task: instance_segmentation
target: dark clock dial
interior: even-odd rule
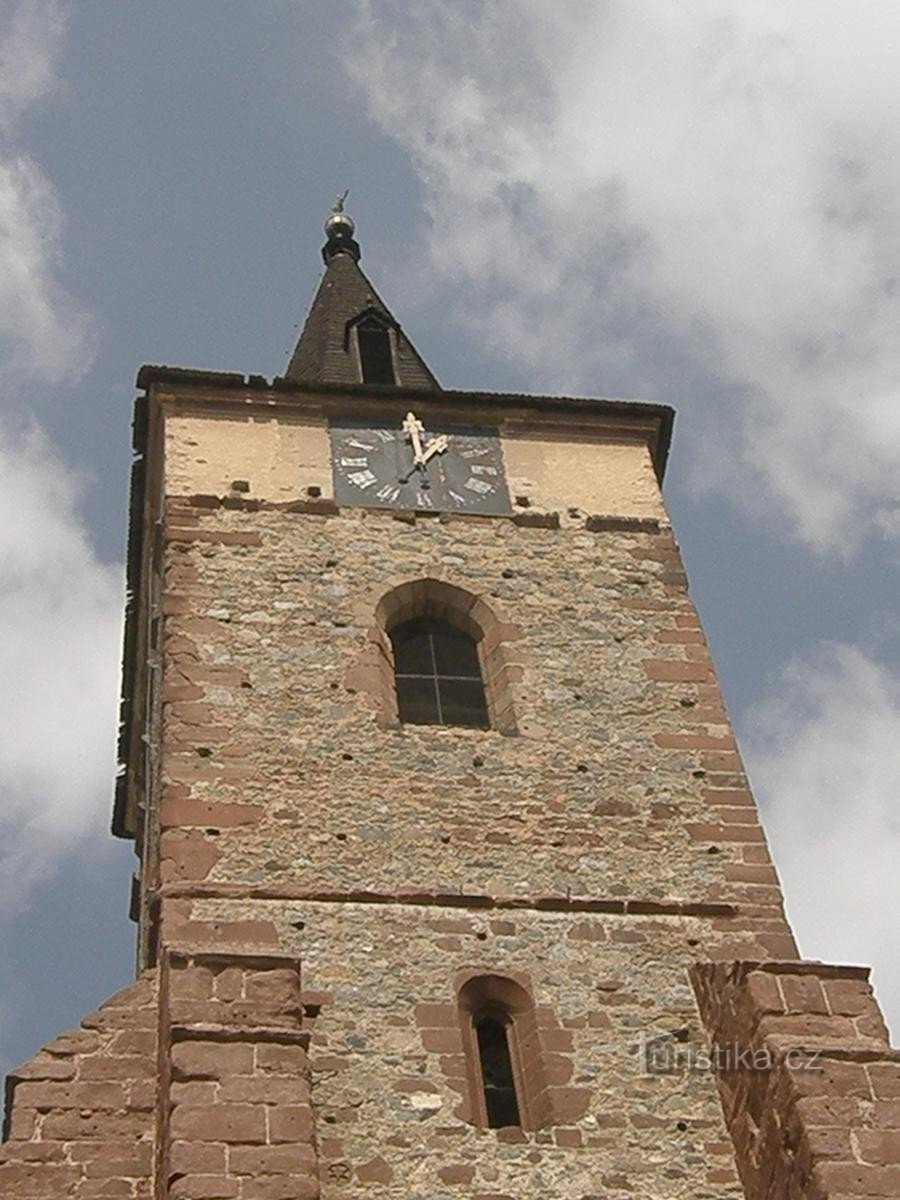
[[[427,511],[467,511],[500,515],[510,511],[499,436],[496,428],[442,426],[432,431],[410,413],[405,422],[377,424],[349,422],[333,423],[331,433],[335,498],[339,504]]]

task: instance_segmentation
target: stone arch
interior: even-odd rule
[[[446,622],[469,636],[477,647],[485,691],[490,727],[504,734],[513,735],[517,732],[512,685],[521,677],[521,667],[510,661],[508,643],[521,637],[521,630],[516,626],[503,622],[483,599],[456,585],[432,577],[403,582],[382,595],[375,608],[375,623],[369,633],[371,669],[367,677],[370,687],[377,697],[381,720],[390,726],[398,723],[393,651],[390,634],[393,629],[404,622],[420,616],[430,616]]]
[[[551,1121],[551,1111],[541,1043],[533,998],[527,984],[508,975],[495,973],[471,973],[458,988],[457,1002],[468,1086],[470,1120],[482,1129],[496,1124],[490,1116],[483,1065],[483,1051],[478,1034],[479,1027],[486,1020],[504,1028],[520,1128],[528,1130],[540,1129]]]

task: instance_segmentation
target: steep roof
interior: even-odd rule
[[[394,332],[394,357],[398,386],[420,389],[439,389],[440,385],[359,266],[360,248],[353,238],[354,226],[339,202],[325,226],[328,239],[322,250],[326,268],[286,372],[286,378],[297,383],[360,383],[359,363],[351,332],[353,326],[368,316]]]

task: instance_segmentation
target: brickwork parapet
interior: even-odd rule
[[[691,974],[706,1032],[713,1046],[741,1048],[745,1056],[719,1073],[719,1090],[748,1200],[778,1200],[788,1196],[803,1200],[848,1200],[852,1197],[894,1197],[900,1194],[900,1052],[890,1049],[883,1017],[868,982],[868,969],[802,962],[696,964]]]

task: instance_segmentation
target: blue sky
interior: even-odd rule
[[[61,0],[0,0],[0,454],[8,518],[0,531],[0,658],[8,701],[0,742],[0,962],[0,1066],[11,1066],[131,977],[133,932],[126,918],[131,846],[109,839],[133,378],[142,361],[271,374],[282,372],[318,278],[322,222],[337,192],[349,186],[366,268],[441,381],[449,386],[646,397],[679,410],[666,494],[733,718],[745,751],[805,955],[870,964],[895,1029],[900,1018],[897,942],[900,748],[900,622],[898,618],[900,233],[899,14],[875,0],[847,7],[825,0],[668,3],[520,0],[298,2]]]

